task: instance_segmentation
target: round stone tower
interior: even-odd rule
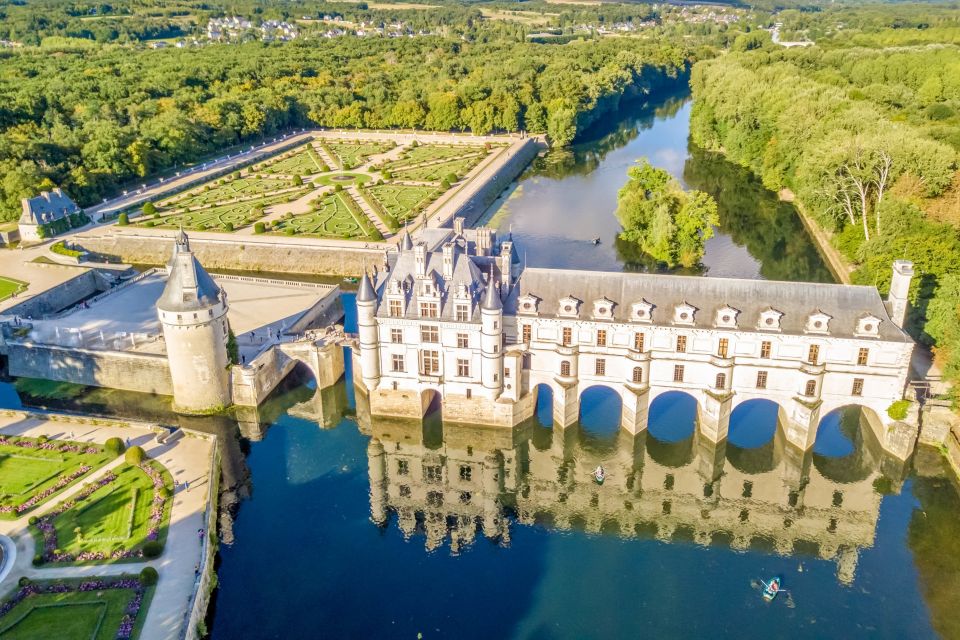
[[[198,262],[190,249],[188,238],[182,229],[176,239],[165,288],[157,303],[157,311],[162,325],[173,386],[175,409],[192,413],[216,411],[231,405],[231,376],[228,366],[227,344],[229,333],[227,318],[228,307],[225,294]]]
[[[503,307],[492,269],[481,306],[481,354],[482,358],[481,369],[481,381],[483,386],[490,394],[491,399],[496,399],[502,390],[502,384],[503,354],[501,349],[502,335],[502,323]]]
[[[376,389],[380,380],[380,362],[379,331],[376,316],[378,297],[369,276],[365,273],[362,277],[356,299],[358,323],[360,362],[363,381],[369,392]]]

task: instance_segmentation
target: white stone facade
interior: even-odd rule
[[[531,417],[542,385],[552,389],[555,425],[566,426],[578,421],[580,395],[597,384],[615,390],[623,401],[622,426],[633,434],[645,428],[649,404],[666,391],[683,391],[697,399],[699,428],[712,442],[726,439],[730,411],[749,399],[764,398],[778,403],[788,442],[804,450],[812,447],[821,417],[848,404],[867,408],[882,446],[904,459],[912,449],[916,429],[891,420],[886,409],[904,395],[913,343],[893,320],[875,288],[816,284],[519,268],[511,242],[496,243],[490,230],[465,231],[459,226],[453,230],[433,230],[415,246],[407,237],[398,254],[390,255],[374,283],[364,278],[358,300],[360,335],[359,378],[371,397],[371,414],[420,418],[437,394],[442,398],[445,421],[512,426]],[[902,323],[911,268],[898,262],[891,310]]]

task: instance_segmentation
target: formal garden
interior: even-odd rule
[[[463,178],[501,144],[428,144],[408,143],[401,148],[392,140],[356,140],[316,139],[309,143],[301,145],[153,203],[146,203],[139,216],[131,220],[132,211],[121,214],[118,225],[134,224],[141,227],[230,233],[243,230],[247,233],[375,241],[383,240],[382,230],[397,231],[407,221],[417,218],[445,193],[462,185]],[[377,157],[393,150],[389,157]]]
[[[129,561],[158,557],[163,551],[172,504],[173,486],[172,477],[162,465],[145,457],[142,448],[134,446],[126,451],[124,462],[84,486],[82,490],[39,517],[30,517],[30,529],[37,543],[37,551],[33,561],[36,566],[52,563],[83,564]]]
[[[24,282],[3,276],[0,276],[0,302],[10,297],[18,294],[26,290],[28,285]]]
[[[0,440],[0,518],[15,519],[42,505],[53,497],[95,471],[114,458],[120,453],[119,449],[85,443],[39,438],[31,438],[1,435]]]
[[[155,569],[147,566],[137,575],[35,581],[22,577],[15,593],[0,603],[0,638],[14,640],[135,640],[141,633],[158,577]]]

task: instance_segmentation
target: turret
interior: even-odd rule
[[[356,298],[359,339],[359,348],[362,379],[368,390],[376,389],[380,379],[380,356],[378,323],[376,317],[378,298],[374,287],[368,275],[364,272]]]
[[[196,259],[190,248],[186,234],[181,230],[176,239],[166,286],[156,305],[164,336],[172,384],[175,408],[185,412],[206,412],[225,408],[231,404],[231,377],[227,349],[229,334],[226,296]]]
[[[399,249],[401,253],[413,249],[413,245],[412,240],[405,227],[401,240]]]
[[[481,353],[482,359],[481,380],[483,387],[491,392],[492,399],[497,399],[502,389],[503,354],[501,349],[502,337],[502,322],[503,308],[495,278],[491,269],[481,307],[481,319],[482,323],[481,340]]]
[[[907,260],[896,260],[893,264],[893,271],[889,293],[887,299],[887,308],[893,323],[899,327],[903,328],[909,306],[909,289],[914,272],[913,263]]]

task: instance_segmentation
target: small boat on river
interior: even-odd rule
[[[598,485],[602,485],[604,482],[606,474],[602,466],[598,465],[598,467],[594,470],[593,475],[595,481]]]
[[[776,598],[777,594],[781,591],[780,587],[781,583],[781,578],[778,576],[771,579],[768,583],[761,581],[763,585],[763,591],[762,596],[765,601],[769,602]]]

